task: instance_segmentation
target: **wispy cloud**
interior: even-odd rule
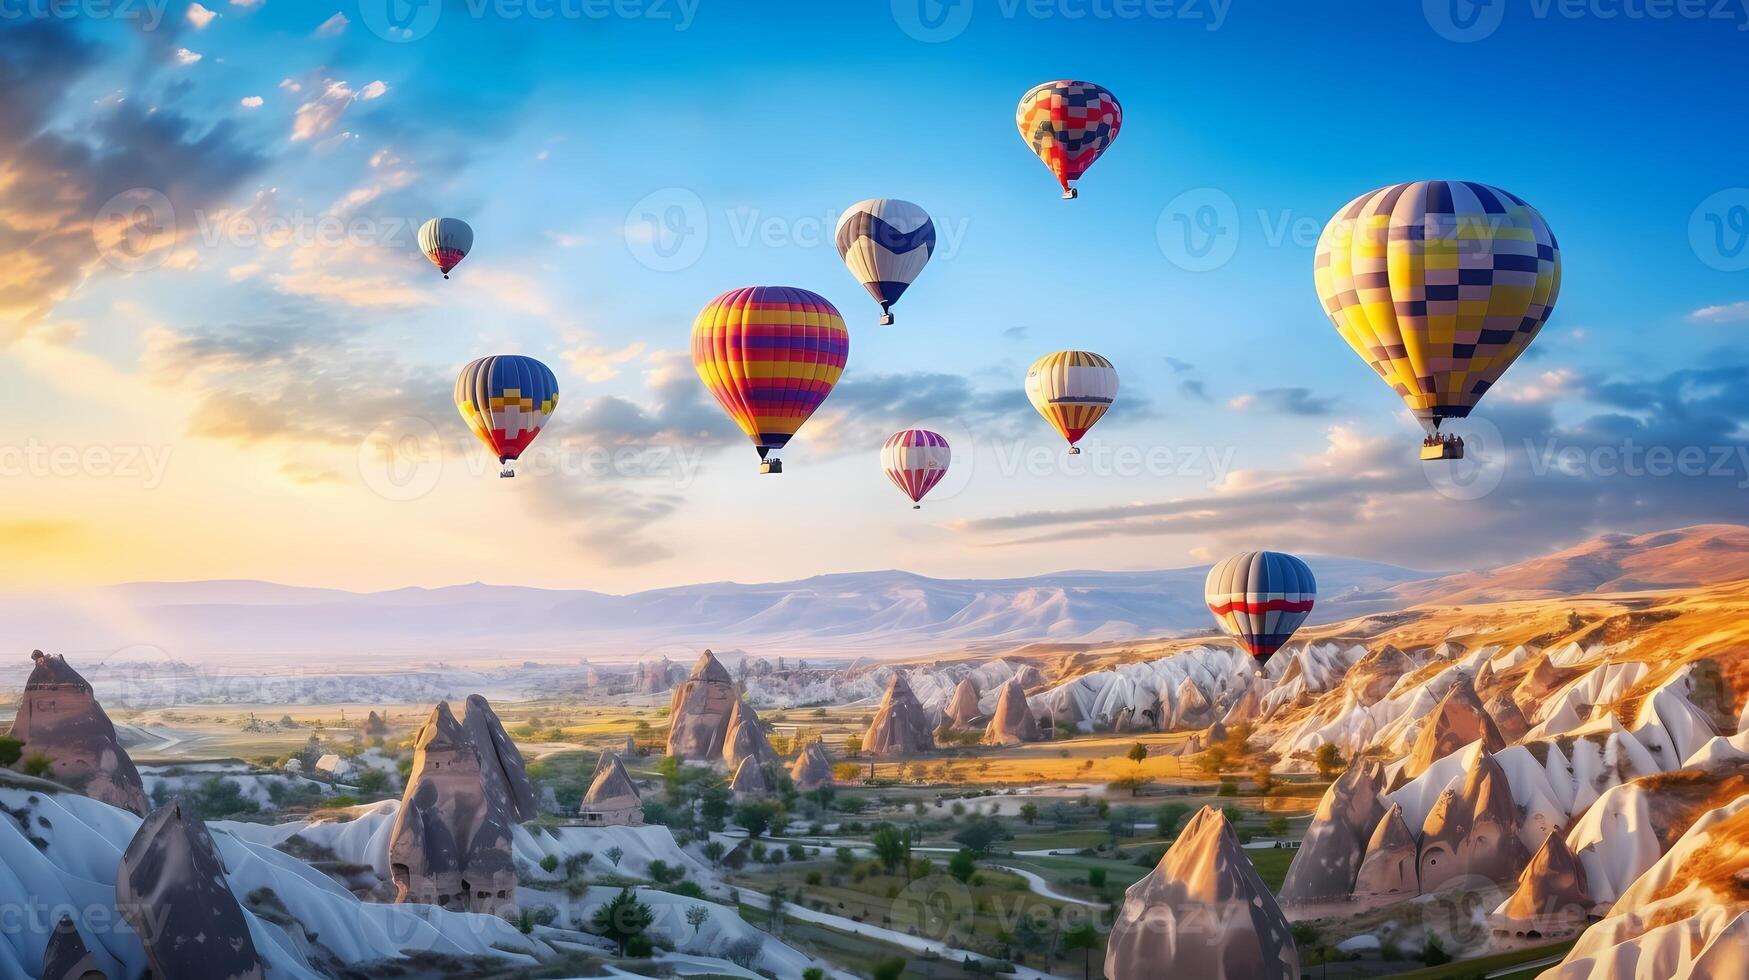
[[[1279,387],[1264,389],[1235,397],[1229,401],[1229,407],[1240,411],[1259,410],[1280,414],[1307,417],[1331,415],[1336,402],[1335,398],[1315,395],[1311,390],[1303,387]]]
[[[350,22],[344,13],[337,12],[319,25],[314,32],[316,37],[335,37],[344,32]]]
[[[1694,311],[1689,315],[1691,319],[1699,322],[1715,324],[1749,322],[1749,301],[1739,301],[1729,304],[1705,306]]]

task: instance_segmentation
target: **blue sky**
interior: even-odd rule
[[[1248,546],[1358,555],[1435,569],[1502,562],[1601,532],[1740,518],[1743,508],[1749,273],[1737,230],[1749,214],[1747,111],[1732,78],[1749,47],[1741,8],[1523,2],[1249,4],[959,0],[959,5],[468,0],[427,9],[411,40],[383,38],[378,3],[139,6],[140,18],[6,19],[0,39],[33,86],[0,124],[18,180],[0,180],[0,352],[11,542],[22,582],[244,576],[369,588],[481,579],[619,589],[718,578],[759,580],[886,565],[951,576],[1188,564]],[[1563,245],[1565,284],[1551,324],[1480,412],[1502,451],[1456,483],[1414,461],[1415,430],[1394,397],[1334,334],[1310,285],[1313,242],[1332,211],[1370,187],[1421,177],[1477,180],[1507,188],[1539,207]],[[788,452],[790,472],[767,479],[699,387],[683,354],[692,315],[722,290],[757,283],[803,285],[834,301],[853,328],[846,380]],[[510,350],[543,358],[560,376],[561,410],[540,441],[556,470],[499,482],[447,402],[453,372],[473,356]],[[932,212],[941,247],[886,329],[831,247],[831,222],[845,205],[867,196],[906,197]],[[1099,81],[1124,102],[1123,134],[1067,203],[1013,129],[1013,104],[1031,84],[1062,76]],[[1098,350],[1118,364],[1123,392],[1075,472],[1018,391],[1030,360],[1065,346]],[[877,472],[883,434],[917,422],[940,426],[963,453],[919,514]],[[140,191],[161,193],[174,221],[136,257],[93,246],[93,225]],[[446,284],[414,252],[416,223],[440,213],[473,223],[477,249]],[[1628,460],[1653,445],[1710,461],[1662,476]],[[1217,261],[1187,259],[1182,221],[1207,213],[1220,234],[1190,243]],[[439,463],[384,480],[384,444]],[[92,463],[94,445],[162,464]],[[58,469],[44,455],[64,445],[81,459]]]

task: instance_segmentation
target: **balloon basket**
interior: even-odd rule
[[[920,504],[914,504],[913,506],[913,510],[920,510]]]
[[[514,478],[515,474],[511,466],[507,464],[501,468],[499,476],[502,478]]]
[[[1462,444],[1457,442],[1442,442],[1432,445],[1422,445],[1419,458],[1424,461],[1449,460],[1464,460],[1464,449]]]
[[[760,474],[781,474],[783,470],[782,460],[773,458],[765,460],[761,463],[760,470]]]
[[[1083,451],[1077,446],[1071,445],[1068,450],[1068,455],[1080,455]]]
[[[1078,188],[1066,188],[1062,196],[1062,199],[1067,200],[1073,200],[1078,198]]]
[[[895,322],[894,317],[891,313],[883,313],[879,321],[880,325],[886,326],[891,325]]]

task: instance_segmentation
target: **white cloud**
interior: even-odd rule
[[[240,105],[246,108],[257,108],[263,105],[264,101],[262,97],[258,96],[248,96],[240,99]]]
[[[296,81],[288,77],[283,79],[279,84],[279,88],[286,91],[295,93],[302,91],[302,85]]]
[[[202,55],[185,47],[176,49],[175,58],[178,64],[186,66],[194,64],[202,60]]]
[[[620,367],[638,357],[645,349],[645,343],[638,341],[617,349],[609,349],[597,346],[587,345],[565,351],[562,356],[566,363],[577,373],[592,382],[601,382],[613,379],[618,375]]]
[[[1749,322],[1749,301],[1740,301],[1729,304],[1707,306],[1690,313],[1690,320],[1706,323],[1726,323]]]
[[[291,140],[301,141],[325,134],[338,123],[347,106],[356,101],[366,101],[378,98],[387,92],[387,85],[378,79],[355,91],[345,81],[328,79],[323,92],[300,105],[295,112]]]
[[[244,9],[252,9],[261,5],[264,0],[229,0],[232,6]]]
[[[578,233],[553,230],[547,230],[543,233],[555,245],[562,248],[573,248],[591,241],[588,236]]]
[[[319,37],[332,37],[340,35],[351,22],[343,13],[337,12],[331,17],[322,23],[315,31],[315,35]]]
[[[187,10],[186,15],[189,22],[198,30],[206,28],[219,14],[197,3],[191,3]]]

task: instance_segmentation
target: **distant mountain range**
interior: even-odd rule
[[[337,657],[470,660],[590,655],[634,657],[661,654],[690,660],[701,646],[740,646],[755,654],[880,654],[1014,645],[1031,641],[1092,642],[1206,630],[1212,625],[1201,598],[1206,567],[1138,572],[1073,571],[1016,579],[948,580],[895,571],[836,574],[771,584],[707,583],[624,594],[477,584],[361,593],[248,581],[137,583],[46,597],[0,598],[0,615],[18,644],[91,657],[134,646],[146,657],[192,661],[254,662],[288,654],[328,663]],[[1369,561],[1324,557],[1313,561],[1321,590],[1317,619],[1338,619],[1401,605],[1389,589],[1427,574]]]
[[[92,658],[132,657],[226,664],[305,664],[468,661],[593,657],[630,659],[661,654],[688,661],[701,646],[740,647],[753,654],[811,656],[942,652],[1012,647],[1029,642],[1084,643],[1205,633],[1212,626],[1201,596],[1206,566],[1139,572],[1072,571],[1015,579],[936,579],[901,571],[852,572],[770,584],[707,583],[623,594],[476,584],[363,593],[249,581],[137,583],[56,595],[0,598],[0,620],[21,652],[34,647]],[[1557,554],[1493,570],[1440,576],[1371,561],[1330,557],[1310,558],[1321,592],[1312,622],[1329,622],[1431,602],[1451,603],[1672,587],[1749,578],[1749,527],[1707,525],[1643,536],[1609,535]]]

